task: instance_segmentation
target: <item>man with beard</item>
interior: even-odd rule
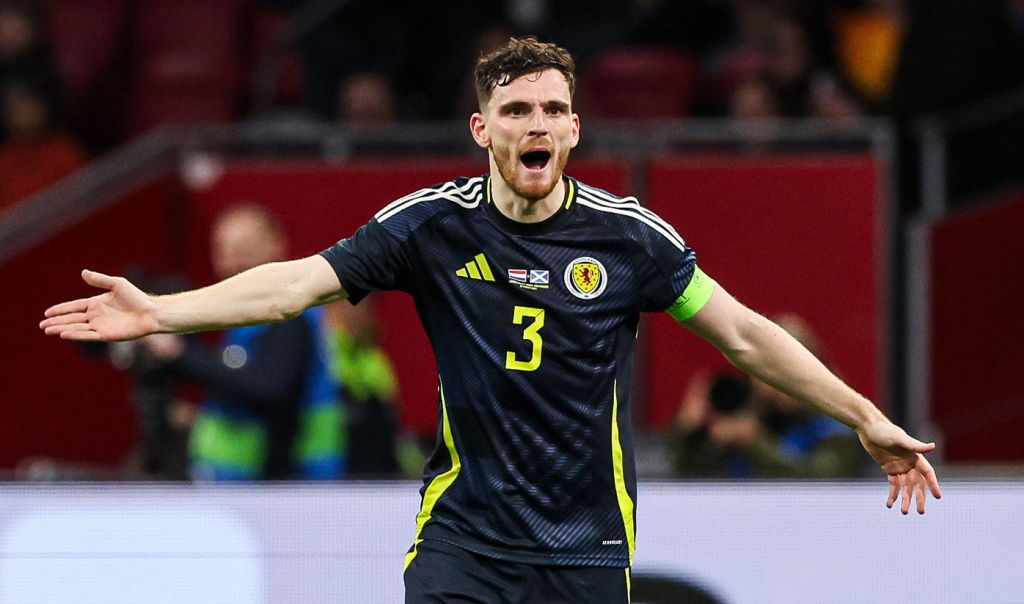
[[[922,454],[935,447],[911,438],[868,401],[841,382],[778,326],[740,304],[697,267],[695,256],[672,227],[631,198],[619,198],[562,174],[570,151],[579,141],[580,120],[572,111],[575,63],[564,49],[529,38],[516,40],[478,61],[476,80],[480,110],[470,118],[471,135],[489,153],[488,175],[458,179],[412,193],[383,208],[354,235],[306,259],[261,266],[207,288],[166,297],[149,297],[124,279],[84,270],[83,278],[107,293],[50,307],[41,326],[47,333],[74,340],[127,339],[151,333],[195,330],[288,319],[310,306],[344,298],[356,303],[373,290],[399,289],[411,293],[435,351],[439,373],[439,426],[436,450],[427,463],[415,541],[405,560],[406,601],[627,602],[634,543],[636,484],[629,425],[629,391],[633,351],[640,311],[667,311],[688,329],[711,342],[741,369],[856,429],[866,449],[890,476],[888,506],[903,492],[902,512],[907,513],[913,497],[924,513],[924,489],[941,496],[934,472]]]

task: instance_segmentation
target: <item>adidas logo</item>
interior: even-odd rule
[[[466,263],[465,267],[457,270],[456,275],[462,278],[468,278],[478,280],[483,280],[493,282],[495,281],[492,271],[483,253],[476,255],[472,261]]]

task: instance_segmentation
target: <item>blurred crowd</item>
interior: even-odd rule
[[[603,119],[700,116],[728,116],[755,121],[783,117],[819,117],[845,124],[866,115],[910,116],[949,109],[1020,85],[1024,76],[1024,3],[1019,0],[682,0],[506,0],[495,2],[410,3],[393,0],[171,0],[150,3],[133,0],[0,0],[0,98],[4,102],[0,134],[0,209],[73,171],[83,160],[163,123],[281,117],[374,126],[393,121],[463,119],[476,104],[470,75],[475,59],[515,35],[533,34],[568,47],[577,57],[580,80],[577,104],[584,116]]]
[[[0,212],[76,170],[86,162],[78,142],[62,127],[62,111],[61,80],[42,25],[41,13],[34,4],[0,1]]]

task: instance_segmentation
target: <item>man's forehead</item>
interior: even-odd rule
[[[551,101],[561,101],[569,104],[571,97],[568,83],[565,77],[560,71],[553,69],[547,69],[542,71],[525,74],[503,86],[496,86],[492,92],[491,101],[496,107],[508,102],[521,100],[546,102]]]

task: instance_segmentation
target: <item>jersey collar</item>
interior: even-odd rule
[[[549,232],[561,226],[570,213],[572,207],[574,207],[578,189],[578,184],[575,179],[563,174],[562,178],[565,183],[565,193],[561,204],[556,212],[549,217],[539,222],[531,223],[525,223],[513,220],[501,213],[492,201],[491,192],[491,177],[487,174],[484,189],[485,193],[485,213],[503,230],[518,234],[540,234]]]

